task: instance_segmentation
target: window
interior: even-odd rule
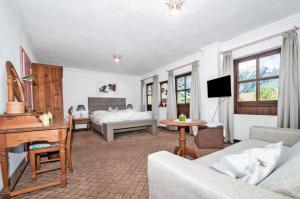
[[[161,98],[160,102],[160,106],[162,107],[165,107],[167,102],[167,93],[168,85],[168,81],[162,81],[164,82],[160,82],[160,100]]]
[[[262,53],[234,61],[235,79],[235,114],[247,114],[270,115],[277,115],[277,103],[278,97],[279,77],[280,55],[280,49],[274,50]]]
[[[176,76],[175,80],[176,84],[176,90],[177,104],[189,104],[190,102],[190,95],[191,77],[191,73],[187,73],[182,75]]]
[[[146,85],[146,95],[147,107],[147,111],[151,111],[152,109],[152,87],[153,83],[150,83]]]

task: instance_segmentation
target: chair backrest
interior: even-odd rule
[[[68,110],[68,129],[67,136],[66,145],[69,146],[71,145],[72,132],[73,126],[73,114],[72,116],[73,112],[73,106],[71,106]]]

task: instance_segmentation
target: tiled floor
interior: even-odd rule
[[[74,199],[81,198],[101,198],[118,199],[122,198],[127,199],[139,199],[148,198],[147,169],[147,155],[154,152],[165,150],[172,152],[178,141],[178,134],[161,129],[157,135],[152,135],[142,131],[137,132],[123,133],[117,135],[112,143],[106,143],[102,137],[92,131],[75,132],[74,135],[72,156],[74,171],[71,175],[68,171],[68,184],[66,188],[54,187],[31,193],[20,196],[17,198],[44,199],[51,199],[70,198]],[[18,184],[18,188],[30,185],[36,182],[31,180],[30,175],[30,167],[27,167],[26,171]],[[38,181],[42,183],[59,176],[59,171],[47,173],[38,176]],[[193,141],[192,136],[188,136],[187,145],[195,148],[199,156],[205,155],[214,151],[212,150],[198,150]]]

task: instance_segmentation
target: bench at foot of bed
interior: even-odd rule
[[[108,142],[110,142],[114,140],[114,134],[120,132],[126,132],[130,131],[139,130],[146,128],[147,131],[152,134],[156,134],[157,132],[157,121],[152,119],[150,120],[144,120],[130,121],[116,122],[108,123],[104,123],[102,126],[102,132],[104,139]]]

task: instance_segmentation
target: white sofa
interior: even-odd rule
[[[285,129],[262,127],[250,127],[250,139],[240,142],[215,153],[193,160],[186,159],[165,151],[155,153],[148,155],[148,172],[149,194],[149,199],[242,199],[268,199],[291,198],[300,197],[300,130],[294,129]],[[246,149],[265,146],[270,143],[273,143],[283,141],[284,146],[282,155],[276,168],[269,176],[256,186],[252,185],[222,174],[210,168],[210,165],[222,156],[227,154],[238,153]]]

